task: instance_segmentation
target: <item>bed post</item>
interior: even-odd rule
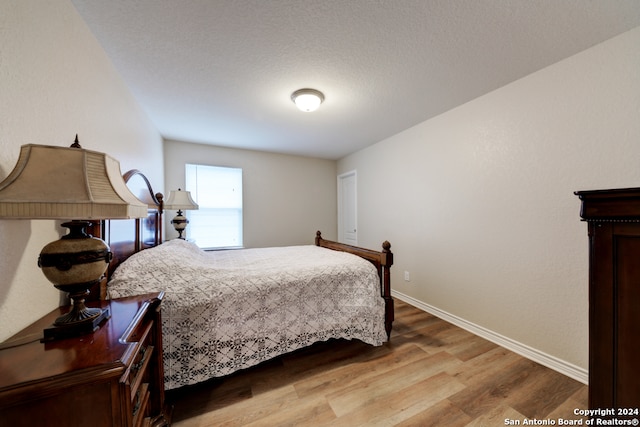
[[[385,301],[385,327],[388,339],[390,339],[391,332],[394,319],[394,302],[391,295],[390,276],[390,268],[393,263],[393,254],[390,250],[391,245],[388,241],[384,241],[382,245],[383,249],[382,254],[383,278],[383,297]]]

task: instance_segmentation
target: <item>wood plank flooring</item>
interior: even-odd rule
[[[373,347],[357,341],[336,340],[318,344],[224,378],[168,392],[168,400],[174,404],[173,425],[178,427],[225,426],[431,426],[437,427],[476,426],[484,427],[525,424],[528,420],[567,420],[585,420],[573,414],[574,409],[587,409],[587,386],[509,351],[396,299],[396,317],[390,342],[380,347]]]

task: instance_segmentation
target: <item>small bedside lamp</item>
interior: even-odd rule
[[[76,137],[75,143],[70,148],[30,144],[22,146],[16,166],[4,181],[0,182],[0,219],[58,219],[72,220],[61,225],[70,229],[68,234],[44,247],[37,262],[44,274],[57,289],[68,292],[73,304],[72,310],[57,319],[52,327],[45,329],[44,340],[74,336],[94,331],[102,320],[109,317],[108,310],[86,307],[84,301],[90,287],[99,282],[112,257],[110,249],[104,241],[86,234],[84,228],[91,223],[83,220],[139,218],[147,216],[148,206],[135,197],[128,189],[121,175],[119,162],[103,153],[81,149]]]
[[[164,204],[164,208],[178,211],[176,216],[171,220],[171,224],[173,224],[174,228],[179,234],[179,239],[184,239],[183,233],[186,228],[189,221],[183,214],[182,210],[195,210],[199,209],[198,205],[192,199],[189,191],[183,191],[180,189],[170,191],[169,197]]]

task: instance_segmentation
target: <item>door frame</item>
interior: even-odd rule
[[[355,242],[349,243],[350,244],[357,245],[358,238],[357,229],[357,170],[351,170],[338,175],[337,179],[338,207],[338,241],[345,244],[344,227],[344,215],[343,196],[342,183],[344,179],[353,177],[354,181],[354,192],[353,196],[355,200],[353,202],[354,209],[353,212],[354,216],[353,221],[355,225]]]

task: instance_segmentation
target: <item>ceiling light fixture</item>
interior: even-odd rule
[[[324,100],[324,96],[322,92],[314,89],[304,88],[306,89],[300,89],[294,92],[291,96],[292,100],[301,111],[307,112],[311,112],[316,110]]]

